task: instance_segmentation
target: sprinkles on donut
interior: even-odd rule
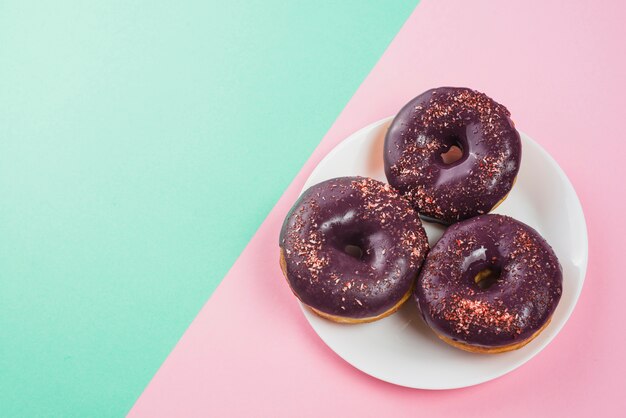
[[[419,276],[414,295],[424,320],[442,340],[458,348],[472,352],[495,353],[513,350],[522,347],[533,339],[547,326],[560,299],[562,291],[562,270],[555,253],[546,241],[531,227],[510,217],[490,214],[473,218],[450,226],[429,253]]]
[[[420,220],[408,201],[388,185],[370,178],[358,177],[340,177],[317,184],[305,191],[291,209],[284,222],[280,235],[281,258],[280,263],[284,274],[293,292],[303,303],[320,316],[337,322],[348,323],[371,322],[393,313],[410,297],[417,275],[428,250],[428,241]]]
[[[384,150],[385,171],[389,183],[411,201],[424,219],[448,224],[490,212],[504,200],[514,184],[520,166],[521,154],[521,142],[507,109],[484,94],[467,88],[444,87],[429,90],[416,97],[404,106],[393,120],[386,135]]]
[[[412,294],[425,322],[441,340],[462,350],[481,353],[500,353],[523,347],[539,335],[549,323],[562,295],[562,269],[552,248],[533,228],[510,217],[487,214],[504,200],[514,184],[521,163],[521,141],[507,109],[484,94],[467,88],[443,87],[426,91],[405,105],[391,123],[385,138],[384,153],[385,173],[390,184],[363,177],[339,177],[314,185],[303,193],[287,215],[280,233],[280,264],[291,290],[303,304],[322,317],[341,323],[358,323],[374,321],[396,312]],[[428,241],[420,217],[450,226],[429,253]]]

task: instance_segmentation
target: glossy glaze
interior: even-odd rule
[[[302,302],[327,314],[351,318],[370,318],[386,312],[399,302],[411,289],[428,248],[427,238],[418,216],[409,203],[388,185],[372,179],[360,177],[342,177],[320,183],[306,190],[295,204],[284,221],[280,236],[280,245],[285,259],[287,279],[293,291]],[[362,250],[362,257],[352,255],[345,251],[347,246],[356,246]]]
[[[496,347],[517,343],[529,338],[549,320],[560,299],[562,290],[562,272],[558,259],[550,246],[534,229],[512,218],[500,215],[484,215],[452,225],[432,249],[425,262],[416,286],[414,295],[425,321],[438,333],[454,340],[483,347]],[[488,269],[501,273],[499,277],[489,288],[481,289],[475,282],[476,273]]]
[[[519,134],[515,129],[507,109],[483,94],[469,89],[446,87],[427,91],[409,102],[394,119],[386,135],[384,158],[386,175],[390,184],[404,194],[425,218],[448,224],[488,212],[504,198],[511,189],[519,169],[521,156],[521,143]],[[459,145],[462,150],[462,158],[452,164],[445,164],[441,155],[455,145]]]

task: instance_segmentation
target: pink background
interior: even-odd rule
[[[624,209],[625,143],[622,124],[626,121],[625,8],[622,2],[523,1],[519,2],[423,0],[320,144],[132,409],[131,416],[408,416],[549,416],[613,416],[626,414],[626,318],[623,301],[626,296],[626,282],[617,260],[623,259]],[[583,204],[589,231],[589,265],[585,285],[577,307],[565,328],[544,351],[516,371],[490,382],[470,388],[438,392],[407,389],[378,381],[351,367],[327,348],[311,329],[282,278],[278,263],[277,237],[281,222],[313,167],[335,145],[357,129],[397,111],[408,99],[428,88],[443,85],[463,85],[482,90],[509,107],[517,125],[549,151],[568,174]]]

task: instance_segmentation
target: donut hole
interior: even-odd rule
[[[450,165],[460,160],[463,156],[463,147],[458,137],[454,136],[455,137],[450,138],[451,145],[447,148],[445,152],[441,153],[440,155],[442,162],[446,165]]]
[[[358,245],[350,244],[344,246],[344,252],[350,256],[357,259],[362,259],[364,252],[362,248]]]
[[[493,267],[495,268],[486,268],[479,271],[474,277],[474,281],[477,286],[481,289],[488,289],[498,281],[501,272],[500,269]]]

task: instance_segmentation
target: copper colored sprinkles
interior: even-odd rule
[[[474,326],[478,328],[491,328],[497,333],[503,332],[521,334],[521,329],[515,323],[516,317],[519,318],[518,314],[514,315],[508,312],[508,308],[504,307],[502,301],[498,301],[491,303],[486,301],[463,298],[457,294],[453,294],[449,299],[448,305],[441,313],[444,319],[452,323],[457,334],[464,334],[468,335],[470,332],[470,326]]]

